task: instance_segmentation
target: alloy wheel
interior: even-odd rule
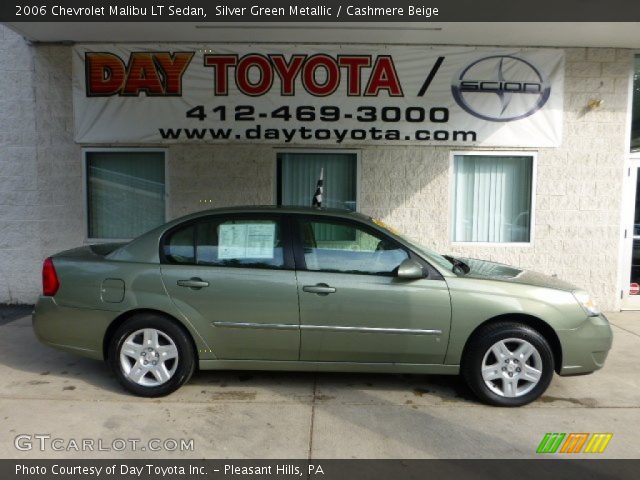
[[[120,365],[125,376],[138,385],[149,387],[154,387],[162,385],[171,379],[177,370],[179,357],[177,346],[173,340],[165,333],[154,328],[144,328],[131,333],[122,344],[120,351]]]
[[[541,380],[543,367],[541,355],[533,345],[524,339],[516,338],[507,338],[493,344],[484,355],[482,363],[482,377],[487,387],[494,393],[503,397],[520,397],[530,392]]]

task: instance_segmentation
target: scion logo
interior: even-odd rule
[[[542,108],[549,99],[551,89],[550,84],[545,75],[529,61],[510,55],[496,55],[478,59],[463,69],[454,77],[451,88],[455,100],[463,109],[472,115],[485,120],[497,122],[506,122],[526,118]]]

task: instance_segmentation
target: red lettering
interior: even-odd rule
[[[151,53],[135,52],[131,54],[127,71],[127,78],[122,93],[124,95],[139,95],[142,90],[148,95],[162,95],[164,91],[161,79]]]
[[[377,96],[386,91],[389,96],[403,96],[403,90],[392,57],[388,55],[380,55],[373,59],[371,55],[339,55],[335,57],[325,54],[306,55],[297,53],[288,57],[282,54],[265,55],[252,53],[241,57],[231,54],[203,54],[204,66],[214,68],[213,88],[216,96],[228,95],[230,71],[234,67],[233,78],[239,91],[246,96],[259,96],[267,94],[273,86],[274,77],[280,80],[280,96],[295,96],[297,79],[301,76],[301,82],[308,93],[315,96],[322,97],[333,94],[341,84],[341,75],[345,75],[345,87],[347,96]],[[125,94],[137,94],[141,91],[146,91],[148,95],[182,95],[182,78],[193,57],[192,52],[179,52],[172,54],[168,52],[150,53],[132,53],[126,74],[122,72],[122,61],[115,55],[103,54],[105,58],[98,56],[91,58],[87,57],[88,87],[98,94],[112,95],[120,89]],[[369,72],[365,88],[363,78],[365,70]]]
[[[347,92],[348,96],[361,96],[361,69],[364,67],[371,67],[371,57],[358,55],[357,56],[339,55],[338,58],[338,63],[340,67],[346,67],[347,73]]]
[[[180,96],[182,93],[182,79],[185,72],[193,57],[194,52],[177,52],[173,54],[165,52],[155,54],[155,60],[164,74],[165,80],[165,84],[164,91],[165,95],[175,95]]]
[[[116,55],[108,53],[88,52],[85,55],[86,91],[86,96],[109,96],[117,94],[121,89],[125,79],[125,66],[123,61]]]
[[[340,80],[340,73],[339,68],[334,58],[324,54],[319,54],[313,56],[308,59],[304,66],[303,73],[303,84],[308,92],[315,96],[326,96],[332,94],[338,87]],[[319,82],[316,76],[317,70],[320,68],[324,69],[326,73],[325,82]]]
[[[259,96],[265,94],[270,90],[273,80],[273,72],[269,59],[259,54],[248,54],[241,58],[236,69],[236,83],[240,91],[246,95],[251,96]],[[259,72],[259,78],[256,82],[252,82],[250,76],[250,72],[252,68]]]
[[[204,65],[209,66],[214,68],[214,93],[216,96],[221,95],[225,96],[228,95],[228,67],[236,65],[238,57],[237,55],[222,55],[204,54]]]
[[[365,91],[365,96],[377,96],[381,90],[387,90],[389,96],[403,96],[403,94],[399,79],[392,59],[390,55],[378,56]]]
[[[306,58],[306,55],[292,55],[288,63],[286,61],[284,55],[279,54],[277,55],[274,54],[269,56],[281,81],[281,96],[291,96],[295,94],[295,80]]]

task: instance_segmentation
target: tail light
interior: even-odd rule
[[[43,296],[54,296],[57,292],[59,288],[60,284],[52,259],[50,257],[44,260],[42,271],[43,291]]]

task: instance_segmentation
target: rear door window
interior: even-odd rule
[[[165,257],[169,263],[180,264],[191,264],[195,263],[195,254],[194,239],[195,225],[191,224],[191,225],[175,231],[166,238],[163,250]]]
[[[272,219],[238,217],[234,218],[224,217],[211,217],[185,226],[174,231],[165,237],[163,247],[164,258],[167,263],[230,267],[261,268],[285,268],[283,240],[279,221]]]
[[[282,237],[278,221],[267,219],[242,219],[211,220],[199,223],[196,238],[196,264],[201,265],[261,268],[284,268],[284,255]]]

